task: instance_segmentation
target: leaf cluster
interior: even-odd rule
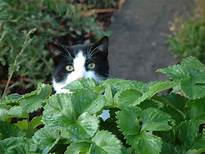
[[[88,154],[158,154],[162,153],[171,154],[184,154],[186,153],[197,154],[205,152],[205,136],[204,132],[205,114],[205,77],[205,66],[193,57],[185,58],[180,64],[157,70],[167,75],[170,80],[164,81],[158,81],[147,83],[117,79],[108,79],[99,84],[91,79],[85,79],[73,82],[66,87],[72,92],[70,93],[57,94],[51,95],[51,89],[49,85],[40,84],[36,91],[23,95],[19,95],[15,94],[7,96],[1,100],[0,113],[0,153],[10,153],[15,151],[17,153],[43,153]],[[110,114],[110,118],[106,120],[102,118],[102,114],[103,110],[109,110]],[[33,114],[41,108],[43,109],[42,114],[38,115]],[[13,118],[17,118],[15,122]]]

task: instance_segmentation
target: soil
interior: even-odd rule
[[[115,77],[119,78],[137,80],[146,81],[164,79],[165,77],[161,74],[154,72],[159,68],[165,67],[176,63],[176,60],[168,49],[167,43],[167,39],[170,34],[169,27],[171,26],[171,22],[178,16],[189,17],[190,11],[194,8],[193,4],[193,0],[131,0],[127,0],[122,9],[115,14],[113,20],[112,24],[110,28],[113,34],[110,40],[110,51],[109,56],[111,69],[110,71],[111,77]]]

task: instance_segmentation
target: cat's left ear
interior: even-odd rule
[[[60,58],[64,51],[63,52],[64,49],[60,46],[54,43],[49,43],[51,42],[47,43],[46,47],[50,54],[53,59],[54,63],[58,63],[60,59]]]
[[[108,50],[109,40],[107,36],[104,36],[104,37],[100,39],[96,44],[95,42],[94,48],[95,48],[103,52],[108,53]]]
[[[50,42],[48,43],[47,43],[46,47],[47,49],[50,53],[52,57],[56,57],[60,55],[61,53],[62,55],[62,51],[61,47],[58,47],[60,46],[54,43]]]

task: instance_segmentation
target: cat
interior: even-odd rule
[[[98,82],[99,82],[108,78],[109,73],[108,52],[108,37],[105,36],[97,42],[93,44],[81,44],[70,46],[66,46],[58,44],[50,43],[48,43],[48,48],[52,55],[54,62],[54,71],[52,81],[53,87],[56,93],[66,93],[70,92],[69,90],[64,88],[68,85],[68,84],[76,80],[78,80],[82,78],[92,78]],[[110,115],[109,110],[103,110],[100,116],[101,117],[103,121],[105,121],[110,118]]]
[[[68,92],[68,90],[64,88],[70,83],[76,80],[78,80],[82,78],[92,78],[98,82],[105,80],[108,76],[109,72],[108,53],[108,37],[104,36],[104,37],[100,39],[100,40],[93,44],[81,44],[70,46],[61,45],[61,44],[48,43],[48,48],[50,52],[52,55],[54,62],[54,71],[53,75],[52,80],[53,87],[56,93],[63,93]]]

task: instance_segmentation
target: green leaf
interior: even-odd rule
[[[8,111],[8,115],[12,117],[16,117],[23,118],[27,116],[24,112],[22,107],[20,106],[15,106],[11,107]]]
[[[90,144],[88,143],[71,143],[69,147],[68,145],[68,147],[64,154],[89,154],[89,152]]]
[[[88,113],[86,113],[86,112],[79,116],[79,118],[77,120],[74,124],[68,126],[67,129],[70,133],[71,137],[73,141],[84,139],[87,139],[91,137],[95,134],[98,129],[98,124],[99,122],[97,118],[98,117],[92,116]]]
[[[45,108],[43,115],[43,120],[45,124],[52,125],[57,125],[66,126],[73,123],[82,113],[87,112],[91,114],[98,113],[103,108],[104,104],[104,99],[96,96],[98,95],[90,91],[82,90],[71,94],[59,94],[51,96],[47,101],[48,102]]]
[[[151,134],[148,132],[144,132],[140,134],[134,138],[130,140],[130,139],[127,141],[133,143],[131,144],[134,149],[135,149],[136,153],[145,154],[159,154],[161,152],[162,146],[162,142],[160,138]]]
[[[86,107],[84,112],[89,112],[90,114],[101,113],[100,111],[102,110],[106,103],[106,98],[103,96],[100,95],[93,101],[92,102],[87,108]]]
[[[107,85],[107,87],[105,89],[104,95],[106,102],[106,106],[114,107],[112,106],[114,106],[113,102],[114,103],[112,91],[111,86]]]
[[[171,117],[175,120],[176,124],[177,124],[186,119],[187,107],[187,99],[179,95],[173,94],[169,94],[171,95],[163,96],[158,96],[153,98],[152,100],[155,101],[163,103],[163,108],[161,108],[161,110],[171,115]]]
[[[0,120],[4,120],[3,121],[8,118],[8,108],[10,108],[6,105],[4,105],[0,104]]]
[[[151,108],[141,111],[141,109],[140,108],[132,107],[127,107],[117,113],[117,117],[118,121],[117,122],[119,127],[126,139],[128,144],[129,144],[134,148],[136,152],[145,154],[154,153],[160,153],[162,146],[162,142],[160,138],[154,135],[147,131],[166,131],[170,129],[172,129],[171,128],[168,123],[169,120],[172,120],[169,115],[157,109]]]
[[[0,141],[0,153],[5,154],[24,154],[32,152],[35,152],[36,150],[36,146],[30,141],[31,140],[23,137],[11,137]]]
[[[20,104],[25,112],[28,113],[32,112],[38,109],[43,106],[43,105],[45,101],[45,99],[47,99],[50,95],[52,91],[51,87],[50,85],[40,84],[39,83],[37,90],[34,91],[23,96],[20,101]]]
[[[11,94],[6,96],[0,100],[1,102],[1,104],[14,105],[12,104],[16,105],[14,104],[19,104],[19,100],[20,100],[22,96],[18,94]]]
[[[28,129],[29,125],[29,123],[27,119],[19,121],[16,123],[15,124],[16,126],[22,130],[26,131]]]
[[[161,153],[164,154],[185,154],[186,153],[187,154],[185,149],[184,148],[184,147],[179,144],[171,144],[164,141],[163,140],[163,145]]]
[[[106,88],[107,86],[111,86],[111,88],[114,94],[118,91],[128,89],[134,89],[142,93],[146,91],[147,89],[147,85],[145,83],[141,82],[128,80],[116,79],[110,79],[103,81],[101,85],[99,85]]]
[[[34,129],[40,125],[42,124],[42,120],[41,122],[42,116],[37,116],[39,117],[35,117],[31,120],[30,124],[33,129]]]
[[[167,131],[171,129],[171,127],[169,123],[169,122],[173,121],[173,120],[170,115],[157,109],[153,108],[149,108],[147,109],[142,112],[142,131]]]
[[[0,121],[0,139],[6,139],[4,138],[14,137],[23,136],[26,134],[23,132],[17,127],[16,126],[6,122]]]
[[[60,131],[56,129],[48,127],[43,127],[45,128],[42,128],[36,132],[32,138],[35,144],[39,146],[38,147],[42,152],[44,154],[50,153],[49,152],[58,142],[60,138]]]
[[[132,104],[134,105],[138,105],[145,100],[150,98],[156,94],[165,90],[175,87],[177,84],[176,82],[170,81],[160,81],[156,83],[155,83],[150,86],[149,87],[148,91],[146,92],[139,98]]]
[[[201,63],[197,59],[192,57],[189,57],[184,59],[183,60],[181,64],[182,65],[177,65],[171,66],[167,68],[161,69],[159,71],[168,75],[169,78],[174,81],[179,82],[180,86],[179,85],[178,90],[183,91],[183,95],[191,99],[195,99],[204,97],[205,95],[205,93],[200,92],[205,90],[205,66]]]
[[[140,108],[134,107],[128,107],[130,108],[125,108],[121,111],[117,112],[117,120],[118,126],[122,132],[125,136],[127,138],[134,136],[139,134],[140,130],[140,120],[141,112],[142,112]]]
[[[205,98],[201,98],[203,99],[192,100],[187,103],[188,106],[190,110],[189,115],[191,119],[200,120],[205,120]]]
[[[191,147],[190,149],[193,150],[197,151],[197,153],[201,153],[205,152],[205,136],[204,133],[202,137],[201,135],[201,137],[196,139],[194,142],[194,143]]]
[[[169,78],[170,79],[176,81],[185,80],[183,79],[189,78],[189,76],[188,72],[185,71],[182,66],[178,64],[178,65],[169,66],[169,67],[161,69],[159,69],[156,71],[164,74],[166,74]]]
[[[78,92],[71,94],[60,94],[50,97],[43,113],[42,121],[48,126],[58,127],[62,128],[66,128],[69,133],[71,134],[72,140],[85,139],[92,137],[97,130],[98,128],[98,120],[96,116],[93,116],[88,113],[83,111],[90,111],[91,113],[95,111],[89,107],[93,106],[92,104],[92,100],[89,96],[90,92],[81,93],[81,90],[79,95],[79,92]]]
[[[92,139],[93,144],[91,146],[90,153],[103,154],[119,154],[123,153],[121,151],[121,144],[119,140],[113,135],[109,132],[105,131],[99,131]]]
[[[127,106],[133,105],[133,104],[142,94],[138,91],[134,89],[126,89],[124,90],[118,91],[114,97],[115,105],[116,103],[119,107],[123,108]]]
[[[105,102],[101,99],[97,97],[98,95],[92,91],[89,91],[85,89],[80,91],[79,91],[72,94],[72,98],[71,99],[73,107],[77,116],[78,116],[84,112],[89,112],[87,113],[93,114],[99,112],[103,107]],[[97,98],[101,100],[96,100]],[[102,104],[103,102],[103,106]],[[100,104],[97,104],[98,103]]]
[[[92,142],[90,143],[88,142],[72,143],[71,144],[67,149],[65,153],[66,154],[82,154],[80,153],[87,154],[121,154],[121,144],[119,140],[112,134],[110,132],[104,131],[100,131],[96,133],[96,135],[92,138]]]
[[[58,94],[51,96],[47,101],[47,103],[44,108],[42,120],[44,124],[54,126],[59,126],[66,127],[71,124],[78,118],[73,107],[71,99],[71,94]]]
[[[200,62],[199,60],[194,57],[186,57],[188,58],[184,58],[181,63],[181,66],[182,64],[184,70],[185,70],[191,74],[193,74],[199,71],[200,72],[205,72],[205,65]]]
[[[179,64],[177,65],[170,66],[166,68],[160,69],[157,71],[165,74],[169,77],[169,78],[175,80],[175,81],[178,80],[182,80],[186,79],[190,77],[190,75],[198,75],[194,73],[196,73],[201,72],[199,73],[205,72],[205,66],[201,63],[200,62],[200,61],[193,57],[189,57],[184,59],[183,59],[180,65]]]
[[[202,93],[202,91],[205,91],[205,73],[203,73],[204,79],[203,81],[197,78],[199,77],[195,76],[192,76],[191,78],[181,81],[181,88],[188,98],[189,97],[191,99],[196,99],[201,98],[205,96],[205,93]]]
[[[18,118],[16,117],[20,118],[24,118],[28,116],[28,115],[24,113],[22,107],[18,106],[13,106],[13,107],[5,105],[1,104],[3,105],[0,105],[0,119],[4,121],[9,118],[15,117]]]
[[[65,87],[67,89],[68,89],[73,92],[76,91],[84,89],[94,90],[96,86],[96,84],[95,80],[94,80],[90,78],[86,78],[86,79],[77,80],[73,82],[72,82]]]
[[[190,121],[185,121],[181,122],[181,123],[178,127],[178,135],[179,139],[181,142],[186,148],[187,149],[194,143],[198,136],[199,126],[199,122],[194,120],[188,120]]]

